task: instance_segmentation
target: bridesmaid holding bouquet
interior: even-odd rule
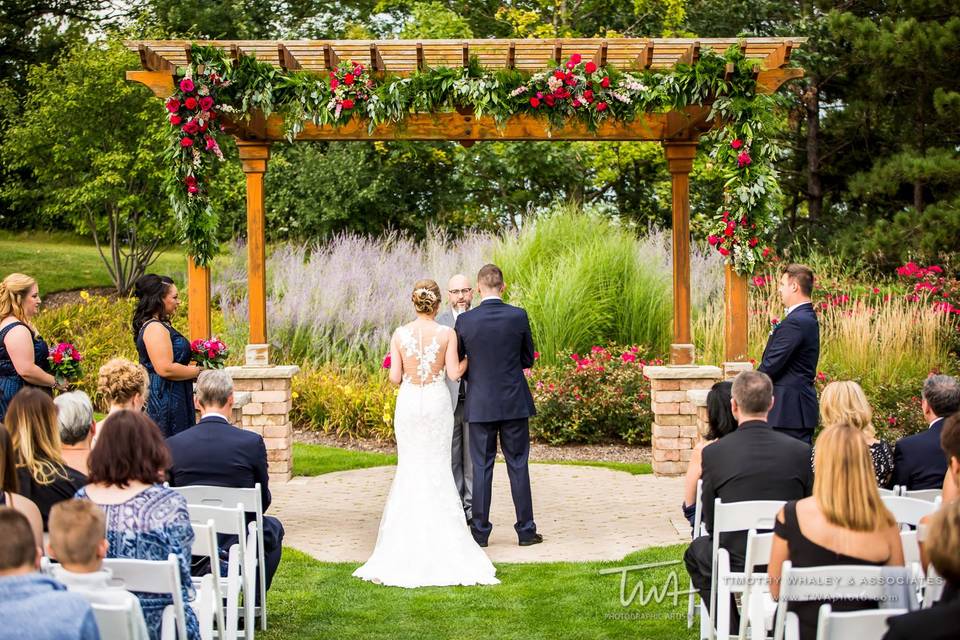
[[[201,367],[192,362],[193,357],[190,341],[173,327],[170,320],[180,305],[178,289],[170,277],[147,274],[139,278],[135,286],[135,294],[139,300],[134,314],[132,327],[140,362],[147,370],[150,382],[146,412],[159,427],[166,438],[195,425],[196,420],[193,396],[193,382],[201,371]]]
[[[0,423],[4,419],[9,402],[18,391],[25,386],[43,387],[49,393],[52,388],[65,389],[65,384],[57,381],[50,369],[48,345],[38,333],[32,322],[41,304],[37,282],[27,275],[15,273],[9,275],[0,282]]]

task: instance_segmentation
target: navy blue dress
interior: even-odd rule
[[[144,329],[152,322],[160,322],[152,319],[141,327],[136,343],[140,362],[149,373],[149,394],[146,412],[160,428],[165,437],[170,437],[193,426],[196,421],[193,394],[193,380],[178,381],[166,379],[156,373],[148,354],[143,338]],[[190,341],[165,321],[161,325],[168,330],[172,345],[173,361],[182,365],[189,365],[191,361]]]
[[[16,321],[0,329],[0,423],[4,418],[9,402],[18,391],[25,386],[31,386],[17,372],[4,344],[7,333],[16,326],[28,326],[20,321]],[[49,348],[41,336],[33,335],[34,357],[34,363],[45,372],[50,373],[49,358]],[[49,387],[44,390],[50,393]]]

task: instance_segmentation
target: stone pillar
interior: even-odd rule
[[[707,408],[707,398],[709,391],[706,389],[688,390],[688,399],[690,403],[694,405],[696,412],[696,420],[698,435],[698,440],[702,440],[708,432],[709,428],[709,418]]]
[[[723,380],[731,380],[743,371],[753,371],[753,365],[749,362],[736,362],[723,362]]]
[[[652,428],[653,470],[656,475],[671,476],[684,474],[694,445],[700,437],[698,426],[699,407],[692,401],[689,391],[709,390],[712,385],[721,379],[722,372],[719,367],[707,366],[685,365],[681,366],[644,366],[644,375],[651,380],[651,399],[654,418]]]
[[[299,367],[292,365],[262,367],[231,367],[227,369],[233,378],[235,391],[249,393],[249,400],[242,406],[239,427],[262,435],[266,448],[271,482],[285,482],[292,477],[292,456],[293,433],[290,414],[292,406],[292,379],[299,371]]]

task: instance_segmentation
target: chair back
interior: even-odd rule
[[[144,625],[141,612],[135,608],[131,601],[124,604],[111,604],[91,603],[92,608],[101,638],[113,640],[144,640],[138,630]]]
[[[918,540],[918,533],[915,529],[908,531],[901,531],[900,534],[904,560],[904,564],[909,567],[913,564],[918,564],[921,562],[919,545]]]
[[[881,496],[899,496],[899,486],[892,489],[878,488],[878,491]]]
[[[868,610],[849,612],[833,612],[830,603],[820,606],[816,640],[848,640],[852,638],[881,638],[887,631],[887,618],[908,613],[907,609],[888,609]]]
[[[908,490],[902,489],[900,495],[903,497],[926,501],[930,502],[934,502],[942,496],[942,491],[938,489]]]
[[[205,524],[212,522],[217,534],[238,536],[243,540],[246,530],[243,505],[236,505],[232,507],[207,506],[187,503],[191,522]]]
[[[894,496],[882,496],[882,500],[884,504],[894,517],[898,524],[905,525],[917,526],[921,518],[933,512],[936,508],[935,502],[920,500],[915,498]]]
[[[186,639],[186,620],[178,557],[171,553],[166,560],[157,561],[121,558],[104,559],[103,566],[111,571],[111,585],[118,586],[132,592],[152,593],[171,596],[173,601],[172,608],[178,638]]]
[[[772,548],[773,533],[758,534],[755,529],[750,529],[748,533],[744,567],[743,593],[742,600],[744,610],[740,617],[740,625],[739,638],[743,640],[746,636],[748,617],[747,613],[755,593],[761,591],[768,592],[768,575],[755,572],[756,567],[768,564]],[[754,583],[763,581],[762,587]]]

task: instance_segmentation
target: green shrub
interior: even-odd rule
[[[332,365],[314,369],[305,364],[303,371],[293,379],[293,405],[291,420],[296,426],[352,438],[370,438],[387,441],[394,439],[394,412],[397,390],[390,384],[384,371],[373,373],[358,367],[342,369]]]

